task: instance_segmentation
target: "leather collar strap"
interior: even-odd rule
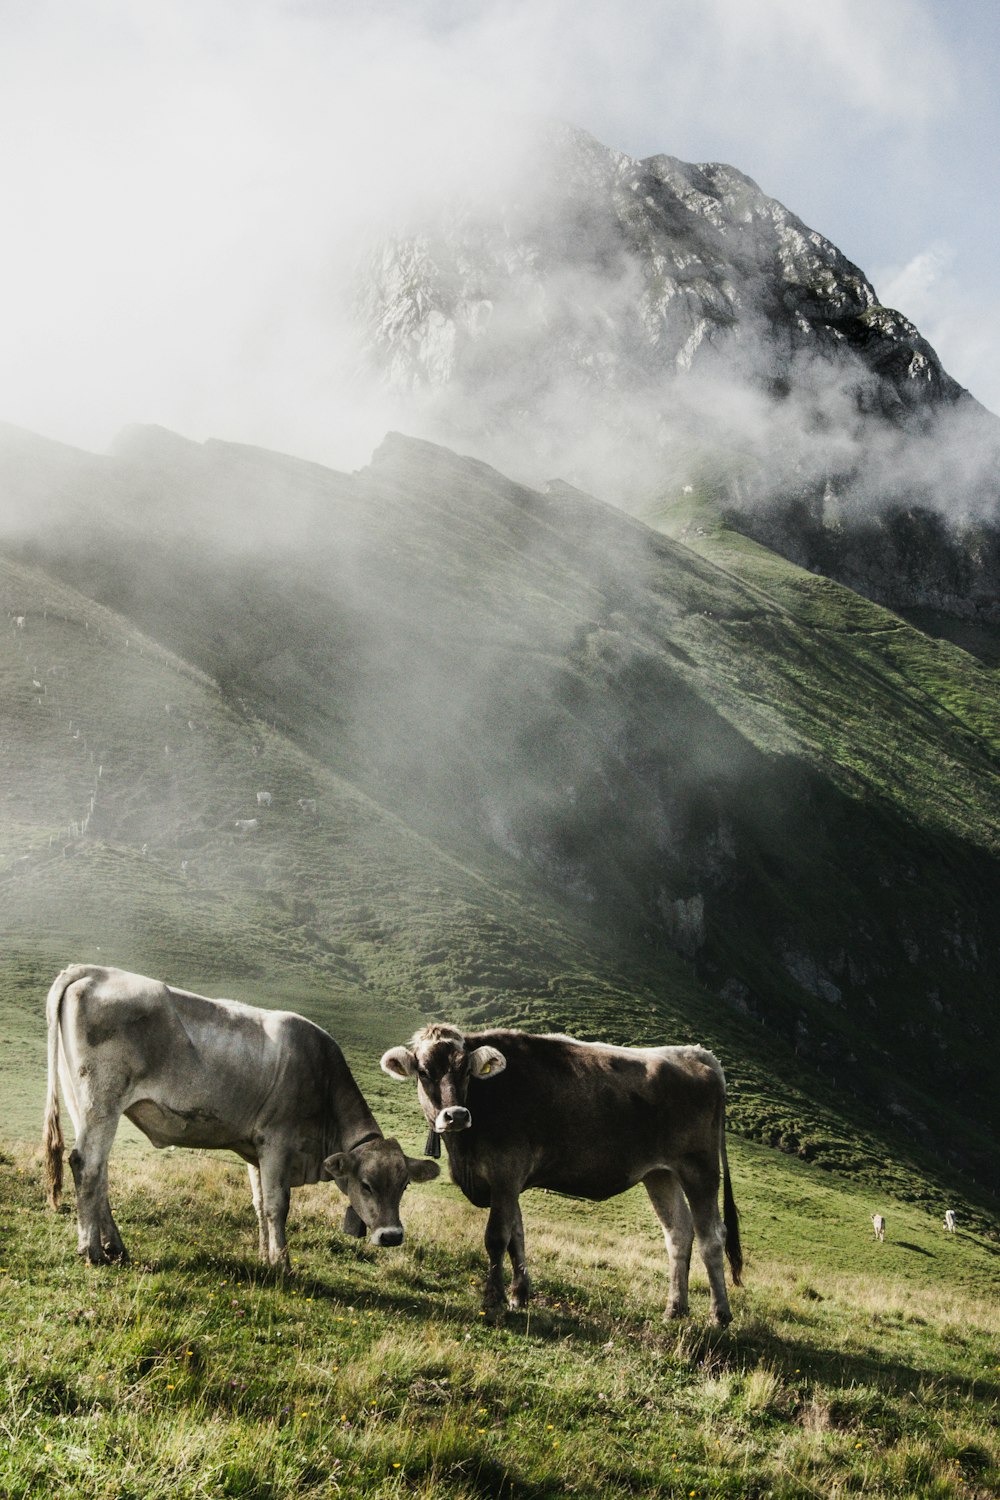
[[[354,1143],[348,1150],[352,1151],[373,1140],[383,1139],[381,1130],[373,1130]]]
[[[432,1126],[428,1133],[427,1139],[424,1150],[424,1155],[438,1160],[441,1155],[441,1136]]]

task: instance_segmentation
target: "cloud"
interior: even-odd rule
[[[922,249],[902,265],[885,267],[876,274],[875,283],[883,304],[896,308],[919,327],[925,338],[931,343],[951,374],[993,412],[1000,412],[1000,356],[995,333],[1000,317],[1000,303],[984,304],[963,273],[962,261],[954,246],[945,241],[937,241]]]
[[[0,367],[0,418],[99,448],[127,421],[156,421],[196,436],[234,437],[348,465],[361,462],[394,414],[357,402],[342,338],[339,305],[354,237],[362,224],[383,222],[419,199],[476,179],[494,183],[524,163],[515,119],[527,113],[565,116],[624,149],[753,158],[738,164],[779,174],[783,161],[812,154],[811,172],[823,170],[832,117],[845,127],[847,148],[865,132],[923,122],[948,99],[948,70],[926,0],[887,0],[873,12],[856,0],[832,0],[820,9],[788,0],[638,0],[627,12],[602,0],[442,0],[438,4],[341,0],[180,0],[162,8],[131,0],[41,0],[4,6],[0,65],[0,129],[9,146],[0,163],[0,193],[8,213],[0,255],[0,308],[7,354]]]
[[[883,305],[902,311],[912,322],[921,323],[933,316],[936,310],[943,280],[947,278],[954,261],[954,250],[947,243],[936,243],[919,252],[903,265],[886,269],[877,278],[876,282]]]

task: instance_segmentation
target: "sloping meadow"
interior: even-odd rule
[[[664,1324],[665,1257],[659,1233],[641,1192],[599,1207],[529,1193],[524,1214],[538,1293],[529,1312],[490,1322],[480,1312],[483,1219],[446,1183],[406,1195],[404,1248],[380,1253],[339,1234],[340,1201],[332,1184],[294,1194],[290,1233],[296,1273],[287,1279],[257,1266],[246,1173],[216,1157],[124,1152],[112,1165],[112,1195],[135,1262],[128,1268],[96,1271],[76,1261],[73,1221],[44,1207],[36,1160],[18,1150],[0,1163],[5,1244],[0,1281],[5,1391],[0,1417],[0,1492],[14,1500],[47,1492],[111,1500],[145,1497],[508,1496],[610,1495],[987,1497],[1000,1481],[998,1311],[987,1290],[997,1264],[994,1246],[962,1230],[952,1239],[931,1215],[881,1198],[889,1230],[884,1245],[870,1237],[871,1195],[802,1164],[736,1143],[733,1166],[750,1254],[744,1290],[735,1292],[735,1321],[724,1334],[708,1328],[706,1279],[696,1274],[689,1320]]]

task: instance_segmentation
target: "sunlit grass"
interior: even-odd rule
[[[406,1196],[407,1242],[401,1250],[381,1253],[339,1236],[340,1200],[331,1184],[295,1194],[290,1234],[297,1274],[288,1279],[259,1267],[245,1174],[222,1159],[179,1153],[145,1160],[126,1155],[113,1166],[113,1191],[136,1262],[128,1269],[91,1269],[76,1260],[72,1219],[45,1209],[35,1162],[26,1154],[1,1167],[6,1243],[0,1286],[5,1363],[0,1406],[0,1493],[14,1498],[54,1492],[103,1500],[169,1496],[498,1496],[646,1494],[714,1496],[987,1496],[999,1478],[1000,1449],[992,1422],[1000,1389],[998,1308],[948,1279],[951,1263],[922,1257],[922,1283],[902,1285],[870,1251],[864,1285],[833,1248],[826,1266],[812,1249],[797,1257],[792,1219],[784,1218],[787,1253],[755,1259],[727,1333],[708,1327],[705,1276],[694,1276],[691,1319],[663,1322],[665,1263],[658,1232],[639,1196],[596,1209],[536,1193],[526,1198],[528,1245],[539,1296],[530,1310],[494,1327],[480,1312],[483,1218],[446,1185]],[[950,1246],[974,1268],[992,1260],[986,1245]],[[754,1204],[752,1152],[738,1163],[745,1203]],[[839,1207],[861,1223],[856,1190],[843,1183]],[[752,1206],[743,1218],[749,1244],[755,1241]]]

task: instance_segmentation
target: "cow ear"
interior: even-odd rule
[[[323,1170],[332,1178],[344,1177],[350,1175],[350,1162],[348,1153],[334,1153],[323,1161]]]
[[[491,1076],[502,1072],[507,1065],[505,1056],[499,1051],[491,1046],[482,1046],[471,1053],[469,1057],[469,1063],[472,1076],[478,1078]]]
[[[421,1183],[431,1181],[438,1177],[440,1170],[439,1164],[435,1161],[427,1158],[412,1158],[406,1157],[406,1161],[409,1178],[411,1182]]]
[[[385,1052],[381,1058],[380,1065],[383,1071],[396,1078],[404,1079],[412,1075],[416,1066],[414,1054],[410,1049],[404,1046],[398,1046]]]

